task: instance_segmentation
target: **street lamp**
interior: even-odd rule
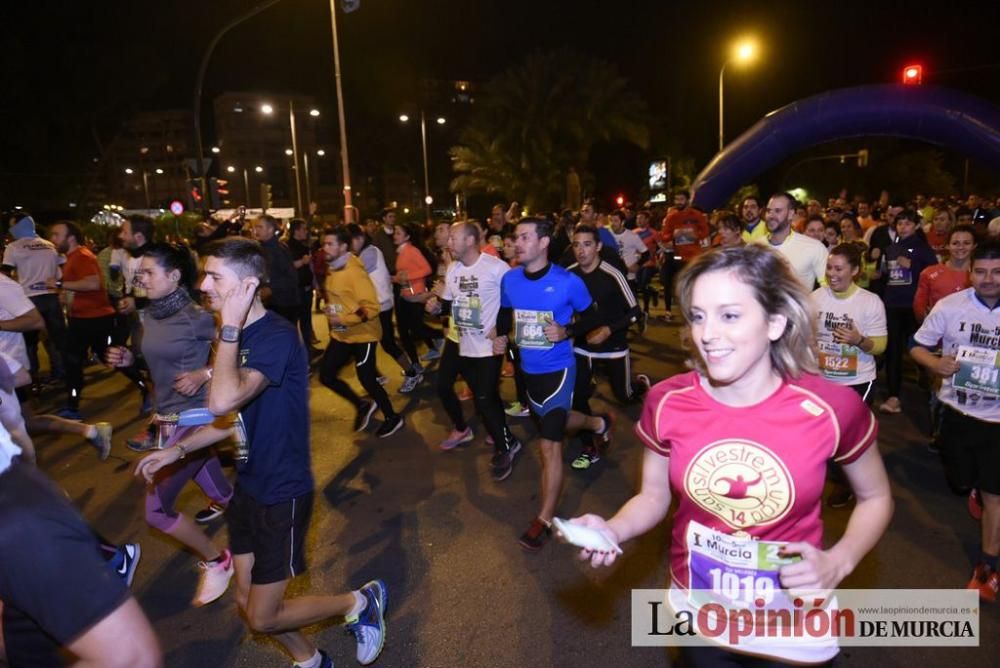
[[[748,64],[755,60],[758,54],[758,46],[755,40],[747,38],[734,45],[731,51],[731,55],[724,62],[720,70],[719,79],[719,151],[722,152],[724,145],[724,84],[724,73],[727,65],[731,63],[742,65]]]
[[[298,147],[294,106],[294,102],[290,99],[288,100],[289,116],[289,122],[291,137],[291,149],[286,149],[286,155],[293,156],[293,166],[295,178],[296,198],[296,214],[301,216],[303,211],[301,177],[299,167],[299,151]],[[270,115],[274,112],[274,108],[271,104],[265,103],[260,106],[260,111],[266,115]],[[310,116],[319,116],[319,111],[313,108],[310,112]]]
[[[430,194],[429,187],[428,158],[427,147],[426,124],[424,109],[420,109],[420,116],[421,139],[423,163],[424,184],[425,198],[424,196],[426,218],[429,222],[431,218],[431,212],[430,207],[433,200]],[[409,121],[409,116],[405,114],[401,114],[399,118],[401,122],[405,123]],[[437,123],[442,126],[447,120],[443,117],[437,117]]]
[[[320,112],[319,110],[314,108],[310,110],[309,115],[312,117],[318,117],[320,116]]]

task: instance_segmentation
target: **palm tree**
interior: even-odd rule
[[[624,140],[645,148],[649,145],[646,104],[627,88],[627,84],[612,64],[564,50],[529,56],[522,64],[500,74],[485,86],[481,105],[460,136],[460,144],[450,150],[456,177],[450,186],[454,192],[494,194],[518,199],[531,210],[559,205],[567,171],[573,165],[586,165],[592,146],[601,141]]]

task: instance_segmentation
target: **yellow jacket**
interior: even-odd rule
[[[374,286],[361,261],[353,255],[347,255],[346,263],[341,267],[335,269],[336,261],[329,269],[325,282],[329,310],[339,315],[342,324],[330,327],[331,337],[338,341],[349,343],[364,343],[378,341],[381,337],[381,327],[379,317],[380,304]]]

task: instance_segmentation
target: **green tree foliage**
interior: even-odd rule
[[[531,55],[519,65],[499,75],[487,84],[476,113],[460,136],[460,144],[450,150],[456,177],[451,184],[452,191],[496,195],[519,200],[531,210],[557,206],[562,199],[566,173],[571,166],[584,169],[594,143],[621,139],[647,149],[649,142],[646,104],[628,86],[615,67],[603,61],[564,50]]]

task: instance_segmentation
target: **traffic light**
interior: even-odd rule
[[[230,204],[229,197],[230,192],[228,188],[228,181],[214,177],[209,178],[210,200],[210,205],[212,209],[219,209]]]
[[[615,202],[619,208],[623,207],[625,203],[625,197],[621,194],[619,194],[616,198]]]
[[[198,179],[191,179],[188,183],[188,209],[195,209],[201,207],[202,197],[201,190]]]
[[[922,66],[918,64],[912,64],[904,67],[902,71],[902,83],[905,85],[920,85],[922,82]]]
[[[267,210],[272,207],[273,202],[272,197],[272,186],[268,183],[260,183],[260,197],[262,210],[266,213]]]

